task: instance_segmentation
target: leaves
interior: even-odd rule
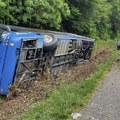
[[[6,18],[2,21],[5,21],[6,24],[14,24],[31,27],[36,27],[40,28],[42,27],[46,28],[49,27],[58,29],[60,28],[61,20],[62,22],[62,17],[65,17],[69,15],[70,13],[70,11],[67,2],[66,4],[64,0],[43,0],[24,0],[21,1],[17,0],[5,0],[4,4],[6,5],[5,9],[7,14],[3,14],[4,17],[7,17],[7,20]]]
[[[0,0],[0,23],[16,25],[30,27],[34,27],[42,29],[47,29],[65,31],[74,33],[90,37],[104,39],[113,38],[117,37],[120,33],[120,7],[119,9],[120,4],[120,0],[43,0],[24,0],[18,1],[20,0]]]

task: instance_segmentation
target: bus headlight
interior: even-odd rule
[[[53,37],[49,35],[44,35],[44,41],[45,43],[49,43],[53,41]]]

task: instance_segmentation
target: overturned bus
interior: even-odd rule
[[[94,39],[89,38],[73,34],[60,32],[49,31],[45,31],[36,29],[32,29],[20,27],[12,26],[0,25],[0,94],[5,95],[9,92],[9,88],[10,86],[15,84],[19,85],[21,83],[25,84],[36,79],[37,74],[46,72],[46,69],[50,68],[50,74],[54,79],[57,75],[57,74],[73,66],[82,61],[90,59],[94,45]]]

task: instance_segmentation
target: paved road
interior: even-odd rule
[[[95,94],[87,107],[83,110],[82,114],[82,118],[81,116],[80,120],[120,120],[120,66],[119,68],[117,64],[110,72],[106,77],[104,82],[103,82],[101,86]]]

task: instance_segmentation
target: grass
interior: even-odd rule
[[[4,96],[0,96],[0,107],[4,102]]]
[[[69,119],[71,113],[76,111],[76,112],[81,110],[87,104],[90,99],[96,88],[102,80],[106,74],[106,73],[111,67],[114,61],[119,58],[120,54],[120,51],[116,51],[114,47],[111,54],[111,55],[106,62],[98,65],[98,67],[97,71],[93,74],[91,74],[88,78],[83,80],[76,83],[70,84],[66,84],[62,86],[51,94],[51,96],[47,99],[39,102],[35,104],[22,116],[20,116],[19,120],[60,120]],[[99,41],[101,42],[97,42],[96,45],[95,50],[100,45],[111,45],[114,43],[111,41],[107,42]]]
[[[3,102],[2,98],[1,97],[0,100],[0,106]]]

